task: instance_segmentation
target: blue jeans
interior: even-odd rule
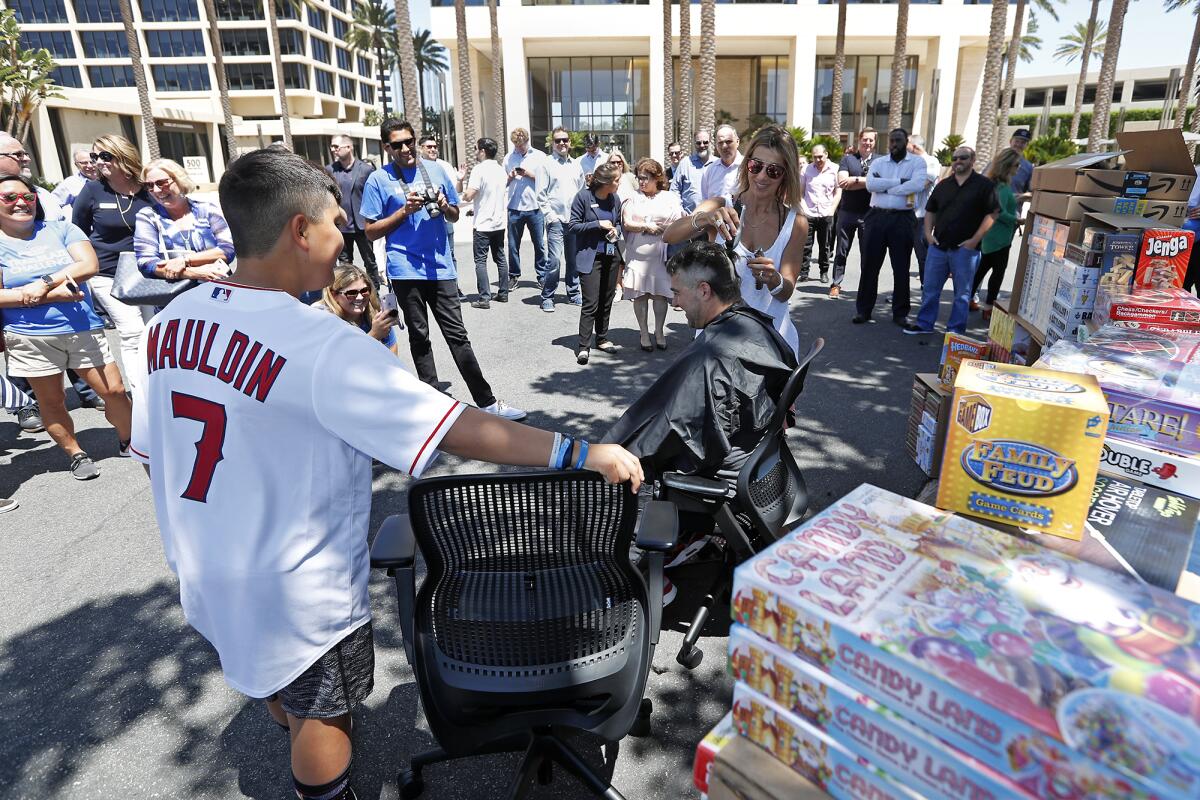
[[[508,240],[508,266],[510,278],[514,284],[519,277],[521,269],[519,253],[523,227],[529,228],[535,255],[535,272],[540,280],[546,271],[545,234],[545,221],[543,213],[539,210],[523,211],[509,209],[507,230]]]
[[[925,276],[922,286],[922,301],[915,325],[924,330],[932,330],[937,320],[941,293],[947,277],[952,279],[954,297],[950,318],[947,324],[947,331],[964,334],[969,312],[969,305],[974,276],[980,260],[980,251],[960,247],[950,250],[930,244],[926,257]]]
[[[560,275],[560,264],[564,265],[566,292],[568,298],[574,298],[580,295],[580,282],[576,267],[576,257],[575,236],[567,231],[564,223],[560,221],[548,223],[546,228],[548,257],[546,271],[538,276],[542,289],[541,296],[543,300],[552,299],[559,283]]]

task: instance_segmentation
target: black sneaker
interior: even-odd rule
[[[85,408],[104,411],[106,407],[105,401],[101,397],[97,396],[87,400],[81,400],[80,407]]]
[[[807,281],[811,280],[811,273],[807,272],[797,275],[797,282]]]
[[[19,426],[22,431],[32,433],[40,432],[44,430],[44,426],[43,421],[40,415],[40,408],[37,403],[33,403],[18,410],[17,417]]]
[[[96,465],[85,452],[80,451],[71,458],[70,467],[70,472],[75,479],[81,481],[93,479],[99,476],[100,472]]]
[[[490,308],[490,304],[489,300],[483,299],[478,299],[470,303],[471,307],[478,309],[486,309]]]
[[[872,322],[872,318],[861,315],[856,315],[851,319],[852,324],[860,325]]]
[[[905,335],[930,335],[935,333],[935,331],[930,329],[924,329],[914,324],[904,324],[902,331]]]
[[[827,271],[821,271],[819,277],[820,283],[824,284],[828,284],[830,279],[829,272]]]
[[[505,303],[509,302],[508,294],[498,294],[493,298],[496,302]]]

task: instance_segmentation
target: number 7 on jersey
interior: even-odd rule
[[[201,437],[195,442],[196,456],[189,482],[181,497],[199,502],[207,502],[207,495],[218,464],[223,458],[222,451],[227,422],[226,411],[222,404],[180,392],[171,392],[173,417],[188,419],[202,423]]]

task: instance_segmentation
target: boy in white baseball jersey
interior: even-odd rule
[[[342,213],[337,185],[318,167],[291,153],[267,149],[243,155],[232,163],[220,182],[220,198],[238,253],[237,280],[208,282],[181,295],[151,321],[140,348],[147,374],[135,395],[132,453],[148,467],[166,558],[180,580],[181,603],[190,623],[216,647],[228,684],[251,697],[266,699],[272,718],[290,732],[295,789],[298,797],[343,800],[355,797],[349,785],[351,710],[372,691],[373,657],[367,588],[372,456],[417,477],[437,449],[474,459],[528,466],[544,466],[559,437],[470,408],[416,380],[382,345],[333,316],[299,303],[298,295],[327,286],[343,243],[338,223]],[[639,461],[618,445],[579,446],[556,459],[601,472],[611,481],[642,481]]]

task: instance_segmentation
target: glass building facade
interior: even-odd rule
[[[602,137],[605,148],[614,143],[630,160],[649,152],[649,60],[645,57],[619,56],[574,57],[528,58],[531,137],[535,147],[545,150],[545,139],[554,127],[563,125],[574,131],[594,133]]]
[[[790,59],[784,55],[765,56],[717,56],[716,116],[718,124],[728,123],[733,125],[744,138],[764,125],[772,123],[787,124],[787,118]],[[695,129],[694,116],[699,101],[694,87],[692,108],[693,118],[685,124],[681,121],[675,138],[680,141],[689,141]],[[698,86],[699,59],[694,57],[692,64],[692,86]],[[674,86],[679,87],[680,59],[674,58]]]
[[[842,132],[857,131],[864,127],[887,130],[889,117],[892,55],[846,56],[843,73]],[[834,56],[818,56],[814,100],[813,133],[828,133],[832,127],[832,93]],[[901,127],[912,131],[916,96],[918,61],[916,56],[907,56],[904,74],[904,89]]]

